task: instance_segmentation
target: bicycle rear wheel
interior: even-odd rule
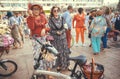
[[[15,73],[17,70],[17,64],[14,62],[10,60],[5,60],[7,61],[1,61],[0,64],[0,76],[6,77],[11,75]]]
[[[46,79],[46,76],[44,75],[38,75],[36,79]]]

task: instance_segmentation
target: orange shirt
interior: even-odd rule
[[[73,29],[75,27],[76,28],[80,28],[84,27],[85,18],[85,14],[76,14],[75,16],[74,14],[73,23]],[[76,25],[74,25],[74,24],[76,20]]]

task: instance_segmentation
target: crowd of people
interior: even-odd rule
[[[8,17],[8,24],[11,30],[11,34],[14,39],[14,48],[22,48],[23,46],[24,40],[24,36],[27,35],[30,37],[37,35],[37,38],[41,41],[45,41],[45,36],[49,34],[53,39],[53,40],[49,42],[57,49],[60,54],[59,55],[56,61],[56,67],[63,70],[67,69],[67,68],[69,64],[68,60],[69,56],[71,53],[71,41],[72,29],[75,29],[76,34],[75,39],[75,45],[76,47],[81,46],[86,46],[85,43],[85,32],[86,30],[88,34],[88,38],[89,38],[91,42],[92,43],[88,46],[93,48],[93,54],[96,55],[97,55],[109,48],[111,47],[107,45],[108,37],[109,34],[110,36],[112,32],[114,32],[113,39],[115,41],[119,40],[117,38],[120,32],[120,13],[116,12],[115,13],[108,7],[106,7],[98,9],[92,9],[89,13],[85,12],[83,8],[78,8],[78,12],[73,16],[71,16],[71,14],[74,10],[75,9],[71,6],[68,6],[67,10],[63,13],[61,13],[61,9],[57,6],[53,6],[50,12],[50,15],[48,19],[47,17],[42,7],[43,6],[41,6],[37,4],[32,4],[34,5],[29,6],[28,12],[28,16],[26,15],[23,16],[19,13],[13,13],[9,11],[8,11],[6,16]],[[39,49],[36,49],[36,47],[39,47],[39,44],[34,42],[36,41],[34,40],[33,39],[33,44],[34,52],[39,52]],[[78,39],[81,38],[81,41]],[[79,41],[80,42],[82,43],[80,45]],[[30,32],[29,30],[30,28]]]

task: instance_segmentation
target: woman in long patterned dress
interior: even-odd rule
[[[58,14],[60,10],[60,8],[56,6],[53,6],[51,10],[51,13],[48,24],[50,28],[50,35],[53,36],[54,40],[52,41],[51,42],[52,45],[58,50],[59,54],[58,59],[57,57],[56,64],[57,68],[63,70],[67,69],[67,68],[69,64],[68,58],[70,53],[70,52],[67,45],[66,35],[64,26],[64,22],[65,22],[63,18],[58,15],[60,14]]]
[[[98,10],[96,13],[97,15],[92,21],[90,28],[91,34],[91,38],[92,46],[94,54],[95,55],[99,54],[101,50],[100,49],[101,38],[104,34],[105,33],[107,24],[105,18],[101,15],[103,14],[102,10]]]

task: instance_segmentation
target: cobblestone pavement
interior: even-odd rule
[[[109,46],[111,46],[111,48],[106,50],[106,52],[102,53],[101,53],[98,55],[94,56],[92,52],[92,48],[88,47],[89,43],[89,41],[87,38],[86,45],[88,46],[82,47],[83,46],[76,47],[74,45],[71,49],[72,53],[71,56],[85,55],[87,58],[89,63],[90,61],[91,63],[91,58],[94,57],[95,61],[96,62],[104,65],[105,69],[105,78],[103,79],[120,79],[120,56],[119,58],[120,54],[120,42],[117,42],[109,41]],[[31,76],[33,72],[33,59],[32,50],[31,41],[28,39],[26,39],[25,42],[24,47],[23,49],[19,49],[15,50],[12,49],[10,53],[8,54],[5,53],[2,58],[5,59],[7,58],[8,59],[14,60],[18,65],[18,69],[16,73],[9,77],[4,77],[6,78],[0,77],[0,79],[30,79]]]

